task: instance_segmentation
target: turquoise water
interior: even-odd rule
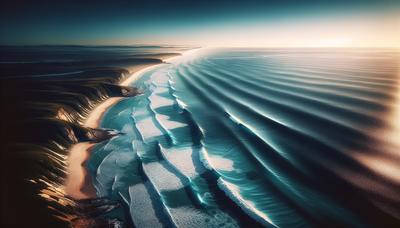
[[[101,123],[102,127],[116,129],[124,133],[96,147],[88,166],[93,174],[98,195],[122,200],[136,227],[165,226],[190,227],[208,227],[267,226],[288,227],[337,225],[360,226],[383,224],[396,224],[399,220],[399,193],[395,191],[399,184],[362,162],[359,155],[387,157],[387,143],[374,133],[389,128],[388,118],[397,100],[399,73],[399,56],[397,52],[369,50],[279,50],[257,49],[204,49],[187,52],[184,56],[146,71],[133,85],[142,90],[142,95],[121,101],[108,110]]]

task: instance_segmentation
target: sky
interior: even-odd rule
[[[0,4],[0,45],[58,45],[62,44],[93,45],[142,45],[149,44],[213,46],[270,47],[393,47],[400,48],[400,0],[364,0],[308,1],[303,0],[291,1],[231,0],[197,1],[157,0],[137,1],[105,0],[89,1],[58,1],[38,0],[34,1],[20,0],[2,0]]]

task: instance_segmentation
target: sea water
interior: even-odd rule
[[[88,166],[93,174],[98,195],[123,200],[135,226],[218,227],[256,226],[287,227],[337,225],[364,226],[368,224],[378,224],[383,221],[390,223],[399,219],[399,204],[400,194],[396,189],[400,183],[389,173],[368,161],[388,161],[399,158],[393,151],[400,149],[396,140],[385,138],[378,132],[390,132],[393,124],[391,118],[393,110],[400,105],[399,88],[399,53],[391,50],[340,49],[201,49],[187,52],[182,56],[145,72],[132,86],[139,88],[144,94],[123,100],[109,109],[102,120],[101,127],[116,129],[124,133],[96,147]],[[398,162],[389,166],[399,171]]]

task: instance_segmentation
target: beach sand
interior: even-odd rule
[[[93,144],[87,143],[81,144],[76,148],[75,142],[102,138],[102,131],[89,132],[82,127],[89,113],[107,97],[127,96],[134,95],[137,90],[124,90],[118,85],[119,81],[144,68],[161,63],[163,59],[179,55],[185,48],[178,49],[121,47],[116,49],[107,47],[63,46],[37,46],[33,47],[2,47],[6,63],[0,64],[1,75],[0,80],[1,102],[5,108],[0,112],[1,120],[1,131],[3,142],[0,147],[2,161],[7,161],[1,167],[1,177],[4,182],[2,198],[3,206],[2,217],[6,218],[4,227],[66,227],[70,226],[71,207],[64,207],[66,201],[74,203],[66,196],[65,189],[66,179],[70,184],[76,183],[74,188],[79,189],[83,186],[90,186],[91,178],[87,175],[84,162],[90,155],[90,149]],[[75,196],[79,198],[87,198],[94,195],[94,189],[82,187]],[[73,156],[69,153],[74,145],[74,151],[84,151]],[[87,126],[96,126],[95,120]],[[157,54],[144,54],[148,52]],[[25,219],[20,219],[23,214]]]
[[[77,200],[95,198],[97,198],[96,191],[92,182],[92,178],[89,174],[86,168],[86,163],[90,157],[91,150],[95,143],[87,142],[83,142],[73,145],[70,149],[68,158],[67,177],[64,185],[64,189],[67,196]],[[106,111],[112,106],[124,98],[125,97],[112,97],[105,100],[93,109],[88,116],[83,125],[84,127],[95,128],[99,128],[100,126],[101,120]],[[130,71],[130,76],[122,80],[118,85],[124,86],[128,86],[136,80],[142,73],[151,69],[159,65],[160,64],[142,64],[144,65],[135,66],[127,69]],[[164,62],[178,57],[165,56],[164,58],[161,58]]]

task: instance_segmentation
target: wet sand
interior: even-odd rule
[[[92,182],[92,178],[89,174],[86,168],[86,163],[90,157],[92,147],[97,143],[85,142],[75,144],[71,147],[68,158],[67,177],[65,183],[65,192],[67,196],[77,200],[95,198],[97,197],[95,188]],[[125,97],[111,97],[102,102],[91,111],[83,125],[84,127],[93,128],[99,128],[100,126],[101,120],[105,112],[112,106]],[[160,64],[143,64],[145,65],[136,66],[127,69],[131,72],[130,76],[124,79],[118,84],[122,86],[128,86],[136,80],[142,73],[151,69],[159,65]],[[171,60],[177,57],[166,56],[163,61]]]

